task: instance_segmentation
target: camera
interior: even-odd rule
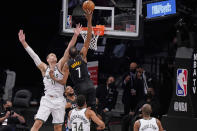
[[[14,114],[14,112],[11,107],[7,107],[6,110],[7,111],[5,112],[10,111],[10,116]]]

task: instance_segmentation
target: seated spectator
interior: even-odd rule
[[[3,101],[3,110],[0,111],[0,131],[15,131],[16,129],[16,125],[19,124],[25,124],[25,120],[23,116],[15,112],[12,108],[12,102],[7,100]]]
[[[140,118],[141,116],[141,107],[145,104],[150,104],[152,108],[152,112],[151,116],[158,118],[160,113],[160,103],[155,94],[154,88],[148,88],[147,90],[147,94],[144,100],[141,100],[137,105],[135,112],[136,119]]]
[[[115,108],[116,103],[117,99],[118,92],[117,91],[114,82],[115,84],[115,78],[113,76],[109,76],[107,80],[105,85],[103,85],[99,86],[96,90],[96,96],[99,102],[98,104],[99,106],[98,108],[104,112],[104,116],[101,117],[104,119],[105,123],[108,123],[111,116],[110,111],[114,108]]]
[[[134,129],[132,128],[135,121],[141,118],[142,118],[142,116],[141,109],[144,104],[150,104],[152,108],[152,112],[151,116],[158,118],[159,117],[160,109],[160,103],[158,99],[156,97],[154,90],[154,88],[148,88],[147,90],[147,94],[144,99],[139,102],[138,103],[134,112],[130,112],[129,115],[123,117],[121,126],[122,130],[127,131],[128,131],[129,127],[130,124],[131,126],[131,131]]]

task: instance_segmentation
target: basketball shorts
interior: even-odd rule
[[[64,123],[65,109],[66,101],[64,97],[58,97],[60,98],[48,96],[47,95],[42,97],[40,102],[40,106],[37,113],[35,117],[35,119],[41,120],[45,123],[51,113],[53,119],[52,122],[54,124],[62,124]]]

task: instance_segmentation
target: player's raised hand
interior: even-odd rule
[[[18,34],[19,40],[22,44],[23,43],[25,42],[25,33],[24,35],[23,30],[20,30]]]
[[[84,14],[87,20],[92,20],[92,16],[93,12],[87,9],[85,10],[85,14]]]
[[[82,25],[79,23],[80,24],[76,24],[76,28],[74,29],[74,33],[77,35],[79,35],[82,29]]]

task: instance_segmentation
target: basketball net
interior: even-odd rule
[[[97,43],[99,36],[105,35],[104,34],[104,26],[102,25],[96,25],[96,27],[93,27],[92,36],[91,43],[90,41],[89,49],[96,50],[97,50]],[[87,32],[88,28],[87,27],[83,27],[81,32],[80,33],[84,41],[84,43],[87,38]]]

